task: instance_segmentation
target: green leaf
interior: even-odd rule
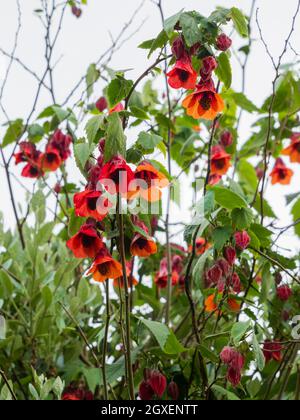
[[[33,124],[28,127],[28,137],[29,139],[34,141],[36,140],[40,140],[43,136],[45,132],[43,127],[41,125],[37,124]]]
[[[187,351],[179,342],[174,334],[166,325],[159,322],[153,321],[148,320],[143,318],[138,318],[149,330],[153,334],[161,348],[166,354],[178,354]]]
[[[150,117],[149,116],[144,110],[140,108],[135,106],[131,106],[130,109],[130,110],[134,117],[135,117],[142,120],[149,120]]]
[[[172,35],[172,34],[177,23],[179,22],[184,9],[181,10],[181,11],[170,17],[165,20],[164,24],[164,28],[168,36]]]
[[[265,358],[262,349],[261,349],[257,338],[255,334],[253,334],[253,338],[252,342],[254,354],[256,359],[257,368],[262,372],[264,370],[265,364]]]
[[[214,248],[218,251],[219,251],[223,248],[226,243],[230,238],[233,232],[231,227],[217,227],[212,233],[212,237],[214,245]]]
[[[232,210],[236,208],[246,208],[249,206],[248,205],[244,199],[244,198],[230,190],[226,188],[222,187],[213,187],[212,190],[214,192],[215,196],[215,201],[221,206],[229,210]]]
[[[149,50],[148,58],[150,58],[154,51],[155,51],[158,49],[162,49],[167,44],[168,40],[168,36],[165,30],[162,30],[155,40],[154,39],[150,47],[150,52]]]
[[[224,397],[231,401],[234,400],[236,401],[240,400],[235,394],[222,387],[218,385],[213,385],[212,388],[216,393],[220,395],[220,397]]]
[[[0,340],[5,340],[6,336],[6,323],[5,319],[1,314],[0,317]]]
[[[233,21],[235,28],[239,34],[243,37],[248,37],[249,33],[248,23],[246,18],[239,8],[233,7],[231,10],[231,17]]]
[[[221,53],[218,58],[218,67],[216,70],[216,74],[220,80],[224,83],[225,88],[228,89],[231,87],[232,81],[232,73],[231,64],[228,55],[225,53]]]
[[[163,138],[160,136],[153,134],[145,132],[141,132],[138,137],[137,144],[139,146],[140,146],[145,150],[154,150],[157,145],[163,141]]]
[[[300,218],[300,198],[294,205],[291,212],[293,216],[294,222],[298,221]],[[299,237],[300,235],[300,223],[296,224],[294,230],[295,228],[295,232]]]
[[[200,352],[203,357],[209,360],[214,363],[218,364],[220,359],[219,360],[219,356],[214,353],[209,349],[205,346],[203,345],[199,345],[198,347]]]
[[[237,105],[244,110],[245,110],[251,113],[259,111],[257,107],[247,98],[245,94],[241,93],[233,92],[232,95],[231,95],[236,104]]]
[[[268,202],[264,199],[263,200],[263,204],[264,216],[267,217],[273,218],[277,218],[272,208]],[[260,215],[261,211],[261,203],[260,194],[259,194],[254,204],[254,208]]]
[[[252,211],[251,210],[247,208],[242,208],[244,209],[234,209],[232,212],[232,220],[233,224],[238,230],[242,230],[247,229],[250,225],[253,219]]]
[[[231,337],[235,345],[237,346],[243,338],[250,327],[251,325],[251,321],[246,321],[248,322],[238,322],[234,324],[231,330]]]
[[[9,122],[9,124],[6,132],[3,139],[1,146],[3,148],[12,143],[17,141],[22,134],[24,129],[23,123],[23,119],[17,119],[17,120]]]
[[[256,236],[259,240],[261,244],[263,247],[267,247],[270,245],[272,233],[270,230],[259,224],[255,224],[257,223],[251,225],[251,230]]]
[[[90,145],[94,143],[97,139],[97,141],[101,140],[97,137],[98,133],[101,128],[103,123],[103,119],[101,115],[97,115],[97,116],[92,117],[87,123],[85,127],[85,131],[87,135],[88,140]]]
[[[180,23],[184,37],[186,43],[188,47],[190,47],[197,43],[201,38],[201,34],[198,23],[197,16],[194,12],[187,12],[180,15]]]
[[[96,64],[91,64],[88,68],[88,70],[86,76],[87,94],[88,97],[90,97],[93,92],[93,89],[94,85],[99,78],[100,77],[100,73],[96,66]]]
[[[105,162],[109,161],[113,157],[119,154],[124,157],[126,157],[126,138],[124,134],[121,120],[118,113],[112,113],[108,118],[108,125],[106,135],[106,139],[104,155]]]
[[[255,169],[254,168],[246,159],[241,159],[238,163],[237,169],[238,171],[240,181],[244,183],[249,191],[255,193],[255,192],[257,188],[258,180]]]
[[[204,288],[203,277],[203,275],[205,268],[206,263],[212,251],[211,249],[209,250],[207,250],[198,260],[194,268],[193,273],[193,277],[197,283],[198,284],[200,284],[200,288]]]
[[[76,216],[74,209],[73,210],[72,208],[71,213],[68,226],[68,231],[69,237],[71,237],[75,235],[79,230],[83,223],[84,223],[85,219],[80,217]]]
[[[77,165],[81,172],[85,173],[85,166],[90,156],[90,147],[88,143],[82,141],[78,141],[74,146],[74,152],[75,158]]]
[[[108,86],[107,91],[107,95],[109,103],[110,108],[113,108],[120,103],[123,99],[127,97],[133,86],[133,82],[130,80],[128,80],[121,76],[117,76],[116,78],[112,80]]]

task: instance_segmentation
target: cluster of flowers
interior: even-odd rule
[[[70,147],[72,143],[72,137],[69,135],[65,135],[62,131],[58,129],[49,140],[47,144],[44,152],[39,151],[34,143],[28,141],[24,141],[19,144],[19,151],[14,156],[16,165],[22,163],[26,163],[21,173],[22,177],[35,178],[43,177],[45,172],[52,172],[57,170],[71,155]]]
[[[287,167],[282,158],[277,158],[275,164],[275,165],[270,175],[272,179],[272,185],[278,184],[285,185],[289,185],[294,174],[293,170]],[[294,133],[291,137],[291,144],[286,148],[282,150],[281,154],[285,156],[290,156],[290,163],[300,163],[300,133]]]
[[[87,274],[92,274],[94,281],[103,282],[109,279],[114,279],[116,283],[122,285],[122,265],[112,257],[99,231],[104,231],[102,223],[113,206],[104,193],[108,192],[112,195],[118,195],[124,199],[130,200],[140,197],[148,201],[158,201],[161,197],[161,187],[168,184],[160,182],[167,179],[153,165],[147,162],[143,162],[133,171],[122,156],[115,156],[108,163],[103,164],[103,154],[105,141],[101,140],[99,144],[100,155],[96,164],[88,167],[88,183],[85,190],[74,195],[74,205],[76,215],[87,219],[77,234],[70,239],[67,244],[77,258],[91,258],[95,260]],[[131,241],[130,250],[132,257],[146,258],[158,252],[155,240],[150,236],[148,227],[136,216],[132,216],[132,222],[138,229]],[[132,278],[132,262],[128,261],[127,266],[127,275],[131,277],[131,285],[137,284],[136,280]]]
[[[156,370],[144,369],[144,379],[141,383],[139,387],[139,396],[141,400],[146,400],[161,399],[165,393],[166,389],[168,394],[172,400],[178,400],[180,393],[177,383],[172,380],[167,387],[167,378],[160,372]]]
[[[223,251],[224,257],[217,260],[212,267],[208,269],[204,275],[205,283],[207,288],[216,288],[217,292],[221,294],[225,293],[230,294],[234,293],[238,294],[242,291],[242,286],[240,278],[238,274],[235,270],[235,264],[237,256],[237,253],[244,251],[249,245],[251,240],[250,237],[246,231],[236,232],[234,238],[235,247],[231,246],[226,246]],[[217,298],[217,294],[212,294],[205,300],[205,307],[207,312],[214,312],[218,311]],[[231,310],[235,312],[240,310],[240,306],[235,299],[229,297],[227,302]]]
[[[201,45],[197,44],[190,48],[186,48],[184,37],[180,36],[173,41],[172,52],[176,60],[175,66],[167,75],[169,84],[172,88],[177,89],[183,88],[189,90],[196,90],[186,97],[183,102],[183,107],[187,109],[187,114],[196,119],[202,118],[203,119],[214,120],[219,113],[223,111],[224,107],[224,103],[222,98],[217,92],[212,76],[218,65],[216,59],[212,56],[208,56],[203,59],[200,74],[200,80],[197,85],[198,75],[192,64],[192,57],[201,49]],[[232,43],[231,39],[222,33],[216,40],[216,48],[221,51],[226,51],[231,47]]]
[[[222,351],[220,355],[221,360],[224,364],[228,366],[227,376],[227,380],[235,387],[238,386],[241,380],[241,373],[243,369],[245,364],[245,360],[244,356],[235,349],[231,347],[225,347]]]

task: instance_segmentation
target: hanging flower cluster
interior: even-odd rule
[[[222,351],[220,355],[221,361],[228,366],[227,376],[227,380],[235,387],[238,386],[241,380],[241,373],[243,369],[245,364],[245,360],[244,356],[235,349],[230,347],[225,347]]]
[[[64,162],[71,156],[71,150],[72,138],[70,135],[66,135],[58,128],[50,138],[45,148],[44,152],[39,151],[34,143],[28,141],[24,141],[19,144],[19,151],[14,156],[16,165],[22,163],[26,163],[22,171],[21,176],[29,178],[38,178],[44,176],[45,172],[54,172],[59,169]]]

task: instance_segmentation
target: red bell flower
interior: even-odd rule
[[[111,206],[110,202],[106,199],[101,199],[102,194],[100,191],[96,191],[88,189],[84,191],[74,195],[74,203],[75,211],[76,215],[80,217],[84,217],[88,218],[89,217],[93,218],[98,221],[102,221],[108,213]]]
[[[220,143],[224,148],[229,147],[233,144],[233,136],[231,132],[230,131],[227,131],[223,132],[220,139]]]
[[[38,164],[32,163],[28,163],[23,169],[21,173],[22,176],[27,178],[31,178],[34,179],[44,175],[44,173],[41,169]]]
[[[282,185],[289,185],[294,174],[293,170],[289,169],[281,158],[278,158],[272,171],[269,176],[272,178],[271,184],[274,185],[278,183]]]
[[[290,157],[290,161],[293,163],[300,163],[300,133],[294,133],[291,138],[291,144],[280,153],[283,155],[285,155]]]
[[[161,398],[163,395],[166,389],[167,383],[166,377],[158,371],[153,371],[148,381],[151,387],[158,398]]]
[[[241,375],[241,371],[232,367],[229,367],[227,374],[227,380],[231,383],[233,387],[237,387],[240,384],[242,376]]]
[[[282,360],[282,349],[283,351],[282,345],[279,343],[280,342],[267,340],[264,344],[263,352],[266,360],[266,363],[270,362],[272,360],[279,362]]]
[[[20,163],[37,161],[40,152],[37,151],[36,146],[36,145],[28,141],[24,141],[19,143],[19,152],[14,154],[15,162],[16,166]]]
[[[128,187],[130,183],[134,178],[134,174],[124,158],[118,155],[114,157],[107,163],[102,167],[100,172],[99,181],[103,183],[108,191],[112,194],[119,193],[124,194],[128,194]]]
[[[223,275],[221,268],[216,264],[207,272],[207,276],[210,281],[210,285],[215,285],[222,279]]]
[[[225,34],[223,33],[219,35],[216,42],[216,47],[217,45],[218,50],[222,51],[226,51],[231,47],[232,43],[232,40]]]
[[[222,176],[217,174],[210,174],[209,179],[209,185],[213,186],[219,184],[222,179]]]
[[[137,168],[134,175],[134,180],[130,183],[128,196],[132,199],[138,196],[149,202],[156,202],[161,200],[162,194],[162,188],[166,187],[169,183],[165,175],[160,172],[151,164],[146,161],[140,164]]]
[[[221,361],[225,364],[230,364],[234,357],[235,351],[236,350],[228,346],[226,347],[224,347],[220,355],[220,357]]]
[[[68,248],[72,251],[76,258],[95,258],[99,252],[104,245],[102,240],[99,236],[96,229],[93,225],[87,223],[82,226],[77,234],[67,241]]]
[[[240,232],[236,232],[234,236],[235,242],[238,249],[243,251],[243,250],[247,249],[251,241],[251,239],[247,232],[246,231],[242,231]]]
[[[168,386],[168,390],[167,391],[169,396],[175,401],[179,399],[179,397],[180,393],[179,388],[176,382],[172,381]]]
[[[225,106],[222,98],[216,91],[213,81],[209,79],[209,81],[201,83],[196,86],[196,91],[185,98],[183,102],[183,107],[187,109],[187,114],[195,119],[203,118],[209,120],[214,120],[219,113],[223,111]]]
[[[236,258],[236,252],[234,248],[230,246],[229,246],[224,249],[224,256],[229,264],[232,266],[235,264]]]
[[[59,151],[51,146],[48,146],[45,152],[41,154],[39,158],[39,162],[40,166],[43,171],[48,171],[53,172],[55,171],[61,166],[62,162]]]
[[[88,275],[92,274],[95,281],[100,283],[104,282],[108,279],[114,279],[122,277],[122,268],[121,264],[117,261],[113,259],[107,248],[103,247],[98,254],[93,264],[87,273]]]
[[[200,237],[196,239],[196,255],[199,256],[203,255],[211,246],[211,244],[207,242],[208,241],[204,238]],[[193,248],[193,247],[191,244],[189,247],[189,252],[192,252]]]
[[[222,351],[220,355],[221,360],[224,364],[228,365],[227,378],[231,384],[235,387],[240,384],[241,378],[241,371],[243,370],[245,363],[245,359],[243,355],[239,353],[236,349],[229,347],[225,347]]]
[[[108,105],[107,101],[105,97],[100,97],[97,101],[95,105],[97,109],[101,112],[102,112],[106,109]]]
[[[217,261],[217,264],[221,270],[224,277],[227,278],[231,271],[231,267],[227,261],[226,259],[222,258]]]
[[[242,286],[241,281],[239,275],[235,272],[234,271],[230,280],[230,285],[235,293],[239,294],[241,292]]]
[[[188,90],[195,89],[196,84],[198,75],[196,71],[193,69],[190,57],[186,53],[181,59],[177,60],[175,66],[171,71],[167,73],[168,81],[169,84],[172,88],[177,89],[183,88]]]
[[[279,287],[278,287],[276,291],[277,295],[277,296],[281,301],[285,302],[289,300],[289,299],[293,294],[292,290],[291,289],[288,285],[283,285]]]
[[[76,383],[72,383],[63,391],[62,398],[60,398],[64,401],[89,400],[94,400],[94,396],[92,392],[84,387],[81,386]]]
[[[160,264],[160,269],[158,273],[155,278],[155,282],[157,286],[157,287],[162,288],[162,289],[167,287],[168,281],[168,265],[167,258],[163,258]],[[172,287],[179,283],[179,278],[180,278],[179,274],[176,270],[172,270],[171,279],[172,283]]]
[[[137,221],[136,223],[145,233],[143,236],[140,232],[136,233],[131,243],[130,250],[130,251],[132,255],[137,257],[146,258],[152,255],[157,253],[157,247],[156,243],[153,238],[152,238],[147,234],[149,234],[149,230],[143,222]]]
[[[59,129],[55,131],[55,132],[49,141],[48,146],[58,151],[60,156],[63,161],[65,161],[71,156],[71,152],[70,147],[72,143],[72,138],[70,135],[66,135]]]
[[[231,166],[231,156],[220,146],[215,146],[212,148],[211,165],[211,174],[215,174],[221,176],[226,174]]]

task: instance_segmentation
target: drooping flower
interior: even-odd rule
[[[213,56],[207,56],[209,57],[205,57],[202,62],[202,67],[200,71],[201,79],[202,77],[202,82],[206,82],[211,81],[212,77],[212,73],[218,66],[218,64],[216,60]]]
[[[16,166],[17,165],[24,162],[36,162],[38,159],[40,152],[37,151],[36,146],[36,145],[28,141],[24,141],[19,143],[19,152],[14,154],[15,162]]]
[[[291,289],[288,285],[283,285],[278,287],[277,286],[276,294],[277,292],[277,296],[281,301],[285,302],[289,300],[289,299],[293,294],[292,290]]]
[[[154,392],[151,386],[148,381],[149,380],[144,380],[140,383],[139,388],[139,397],[143,400],[149,401],[150,399],[151,401],[154,396]]]
[[[177,89],[183,88],[188,90],[195,89],[196,84],[198,75],[196,71],[193,69],[190,57],[186,54],[181,57],[181,58],[177,60],[175,66],[171,71],[167,73],[168,81],[169,84],[172,88]]]
[[[231,156],[220,146],[215,146],[212,148],[211,165],[211,174],[214,175],[219,175],[221,176],[226,174],[231,166]]]
[[[67,241],[67,245],[69,249],[73,252],[76,258],[95,258],[101,249],[104,245],[102,240],[98,234],[96,228],[91,224],[86,223],[82,226],[77,234]]]
[[[225,34],[223,33],[218,36],[216,43],[217,48],[221,51],[226,51],[230,48],[232,44],[232,40]]]
[[[166,257],[164,258],[163,258],[160,264],[160,268],[155,278],[155,282],[157,286],[157,287],[162,288],[162,289],[167,287],[168,281],[168,262]],[[172,286],[174,286],[178,284],[180,276],[180,274],[172,264],[172,272],[171,276]]]
[[[217,174],[210,174],[209,179],[209,180],[208,184],[212,186],[219,184],[222,179],[222,176]]]
[[[279,343],[280,342],[267,340],[264,344],[263,352],[267,363],[271,361],[272,360],[279,362],[282,360],[282,345]]]
[[[280,153],[283,155],[285,155],[290,157],[290,161],[293,163],[300,163],[300,133],[294,133],[291,138],[291,144]]]
[[[166,187],[169,183],[165,175],[160,172],[151,164],[146,161],[140,164],[136,169],[134,176],[134,180],[130,183],[129,188],[129,198],[135,198],[139,196],[145,200],[151,202],[156,202],[160,200],[162,196],[162,188]]]
[[[65,401],[88,400],[94,400],[94,396],[92,392],[85,387],[87,386],[81,386],[81,385],[74,382],[64,389],[61,400]]]
[[[196,255],[199,256],[203,255],[211,246],[211,244],[207,242],[208,241],[204,238],[200,237],[196,239]],[[193,247],[191,244],[189,247],[189,252],[192,252],[193,248]]]
[[[98,221],[102,221],[108,213],[111,206],[110,202],[106,199],[101,200],[102,194],[100,191],[96,191],[88,189],[82,192],[74,194],[74,203],[75,211],[76,215],[80,217],[84,217],[88,218],[89,217],[93,218]]]
[[[134,178],[134,174],[130,167],[126,161],[123,157],[118,155],[114,157],[102,167],[100,172],[99,181],[104,184],[106,189],[112,194],[120,193],[123,194],[128,194],[128,187]]]
[[[149,384],[158,398],[161,398],[163,395],[166,389],[167,384],[167,380],[165,376],[158,371],[153,371],[150,376],[149,381],[148,379]]]
[[[139,221],[137,224],[145,233],[145,235],[140,234],[142,233],[137,232],[134,237],[131,243],[130,249],[131,255],[138,257],[145,258],[157,253],[157,246],[155,240],[148,235],[149,231],[145,224]]]
[[[181,37],[183,36],[179,36],[173,41],[172,48],[172,54],[175,56],[176,60],[180,60],[181,59],[187,54],[183,38]]]
[[[48,171],[53,172],[55,171],[61,166],[62,162],[59,151],[51,146],[47,146],[45,153],[42,153],[39,158],[39,164],[42,170],[44,171]]]
[[[272,171],[269,176],[272,178],[272,185],[274,185],[278,183],[282,185],[289,185],[294,174],[293,170],[289,169],[281,158],[278,158]]]
[[[235,271],[232,275],[232,276],[229,283],[235,293],[239,294],[241,292],[242,286],[241,281],[239,276]]]
[[[207,275],[207,276],[210,281],[210,286],[214,286],[218,284],[221,279],[222,279],[223,275],[221,268],[220,269],[219,265],[215,264],[213,267],[208,270]]]
[[[70,135],[66,135],[60,130],[58,128],[50,139],[48,145],[50,147],[57,150],[62,160],[65,161],[71,156],[71,152],[70,147],[72,143],[72,138]]]
[[[122,268],[121,264],[117,261],[113,259],[107,248],[103,247],[98,254],[93,264],[87,273],[88,275],[92,274],[93,278],[96,282],[104,282],[108,279],[114,279],[122,277]]]
[[[218,307],[217,303],[216,302],[216,298],[215,294],[213,294],[209,296],[208,295],[207,300],[206,298],[204,306],[205,306],[205,311],[209,313],[217,311]]]
[[[196,91],[185,98],[183,102],[183,107],[187,109],[187,114],[195,119],[203,118],[209,120],[214,120],[218,114],[222,112],[225,106],[222,98],[216,91],[213,81],[209,79],[209,81],[201,83],[196,86]]]
[[[21,173],[22,176],[28,178],[32,178],[34,179],[44,175],[44,173],[39,166],[38,163],[29,163],[27,164],[26,164]]]
[[[242,231],[240,232],[236,232],[234,236],[236,246],[238,249],[243,251],[243,250],[247,249],[251,241],[251,239],[249,235],[246,231]]]
[[[224,364],[228,365],[227,378],[231,384],[235,387],[238,386],[241,380],[241,373],[244,367],[245,363],[245,359],[243,355],[239,353],[236,349],[229,347],[225,347],[222,351],[220,355],[221,360]]]

